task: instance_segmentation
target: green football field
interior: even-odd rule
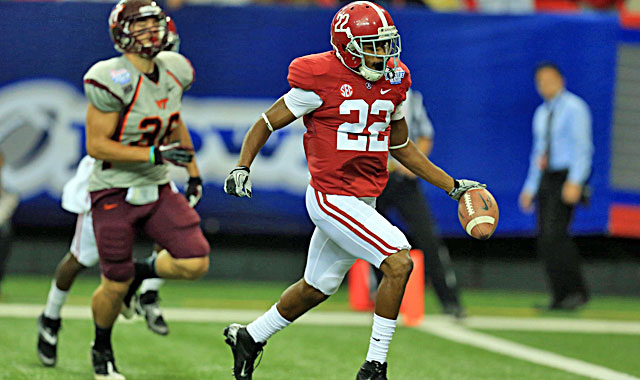
[[[398,327],[389,354],[389,379],[468,380],[575,380],[579,379],[640,380],[640,298],[595,297],[585,309],[575,313],[540,313],[531,306],[546,301],[544,294],[467,291],[462,294],[469,316],[462,324],[440,316],[433,294],[427,293],[427,319],[416,328]],[[161,290],[162,304],[172,333],[166,337],[156,336],[148,330],[143,320],[119,321],[114,330],[114,348],[119,369],[129,380],[200,379],[231,379],[232,356],[222,337],[222,330],[230,322],[247,322],[272,305],[287,284],[281,283],[200,282],[168,282]],[[0,306],[0,380],[46,380],[92,379],[89,351],[93,331],[89,308],[90,297],[98,282],[96,277],[80,277],[69,295],[60,338],[58,364],[56,368],[43,368],[36,356],[36,319],[46,298],[50,282],[46,277],[10,277],[4,281]],[[271,339],[265,349],[263,359],[254,375],[254,380],[323,379],[353,379],[366,354],[370,331],[370,314],[349,312],[346,290],[342,291]]]

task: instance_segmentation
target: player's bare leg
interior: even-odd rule
[[[210,260],[208,256],[191,258],[177,259],[171,256],[167,250],[161,250],[156,257],[155,255],[143,261],[135,262],[135,276],[128,289],[123,300],[123,307],[126,309],[133,309],[131,300],[144,280],[154,278],[173,279],[196,280],[208,272]]]
[[[366,360],[357,375],[357,380],[387,380],[386,373],[387,368],[386,359],[389,346],[395,330],[397,318],[404,293],[405,287],[413,267],[413,263],[407,249],[387,257],[380,266],[383,276],[376,295],[376,304],[371,338]]]
[[[159,253],[155,263],[155,268],[156,272],[160,278],[171,279],[176,279],[195,280],[206,274],[209,268],[209,256],[183,259],[176,259],[171,256],[167,250],[163,250]]]
[[[383,277],[378,288],[376,299],[375,313],[383,318],[392,319],[397,319],[406,284],[413,267],[413,263],[406,249],[390,256],[380,265],[380,269],[383,273]]]
[[[64,291],[68,291],[73,284],[77,275],[86,268],[84,265],[80,264],[74,255],[70,252],[61,260],[56,269],[55,278],[57,288]]]
[[[123,380],[126,378],[118,373],[113,354],[111,339],[111,333],[113,325],[120,311],[121,306],[130,284],[131,280],[120,282],[108,279],[103,275],[102,280],[100,285],[94,293],[92,299],[92,309],[95,326],[95,339],[92,349],[92,359],[94,367],[94,378],[97,380],[106,379]]]
[[[57,351],[58,333],[61,327],[61,322],[60,311],[66,300],[67,295],[77,275],[87,267],[79,263],[75,257],[69,252],[60,262],[57,267],[54,280],[51,285],[44,311],[38,318],[38,338],[37,351],[40,361],[46,366],[55,366],[57,359]]]
[[[301,279],[283,292],[279,301],[276,306],[281,316],[291,322],[292,322],[314,307],[326,300],[329,296],[324,294],[310,285],[303,279]]]

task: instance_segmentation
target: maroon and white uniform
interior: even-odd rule
[[[401,105],[411,84],[409,70],[402,62],[395,69],[395,75],[384,77],[372,83],[344,66],[332,51],[294,59],[289,68],[288,81],[293,89],[283,97],[288,109],[297,117],[304,116],[303,120],[307,130],[304,136],[304,147],[311,177],[306,196],[307,211],[317,227],[311,241],[305,275],[306,282],[327,294],[335,293],[349,268],[358,257],[378,267],[387,256],[410,247],[405,235],[375,210],[375,199],[382,191],[388,179],[387,163],[389,150],[390,121],[403,119]]]
[[[127,281],[135,275],[132,249],[136,234],[139,229],[154,241],[169,251],[172,256],[181,259],[208,256],[210,247],[200,228],[200,217],[189,205],[185,198],[171,190],[167,164],[158,165],[148,162],[108,162],[96,159],[89,183],[89,190],[91,197],[91,212],[101,268],[104,276],[114,281]],[[124,55],[96,63],[84,76],[85,94],[94,107],[105,113],[119,112],[120,116],[112,139],[125,146],[159,146],[179,125],[182,95],[192,84],[195,74],[189,61],[179,53],[165,51],[158,54],[153,61],[158,73],[157,82],[137,69]]]

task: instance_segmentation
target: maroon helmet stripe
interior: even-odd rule
[[[124,104],[123,100],[118,96],[115,94],[108,88],[102,84],[92,79],[85,79],[84,82],[86,84],[90,84],[99,88],[107,92],[115,98],[122,104]]]

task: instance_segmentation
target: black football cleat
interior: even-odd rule
[[[124,376],[118,372],[112,350],[110,349],[97,349],[92,346],[91,352],[92,362],[94,370],[94,380],[127,380]]]
[[[38,356],[43,365],[48,367],[52,367],[56,365],[57,357],[57,353],[58,333],[61,327],[61,319],[51,319],[41,314],[37,320],[38,332],[38,339],[37,350]]]
[[[248,332],[245,326],[235,323],[226,327],[223,333],[226,338],[225,342],[231,347],[234,358],[233,374],[237,380],[251,380],[255,368],[254,365],[256,358],[263,352],[263,348],[267,343],[255,342]]]
[[[387,375],[386,377],[387,369],[387,363],[382,363],[375,361],[366,361],[361,367],[357,375],[356,380],[387,380]]]
[[[162,312],[158,304],[159,299],[157,291],[147,291],[131,302],[135,302],[135,307],[137,314],[145,318],[148,328],[155,333],[161,335],[165,336],[169,334],[169,329],[163,317]]]

